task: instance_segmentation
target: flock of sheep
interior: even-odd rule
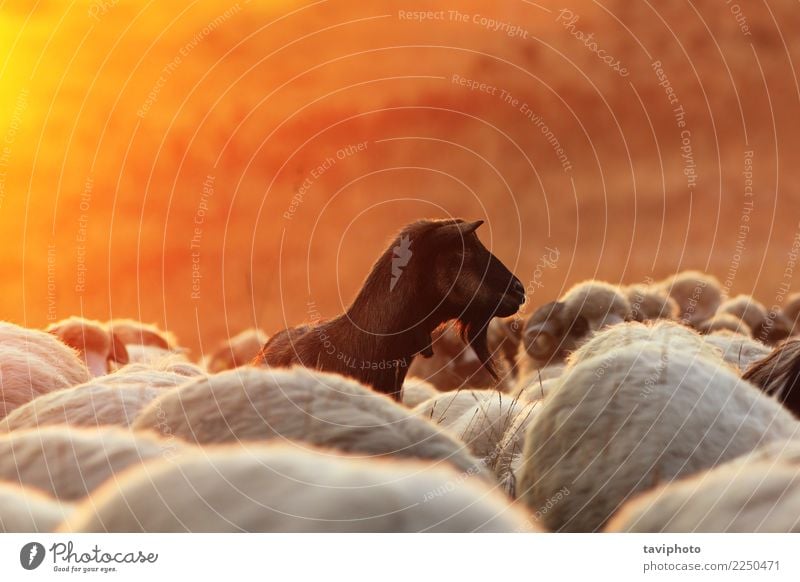
[[[267,339],[263,332],[251,329],[229,340],[201,363],[192,363],[171,334],[133,320],[94,321],[72,317],[40,331],[0,322],[0,531],[152,532],[251,531],[515,531],[800,531],[800,424],[799,420],[800,341],[790,337],[800,330],[800,297],[788,297],[781,312],[770,311],[750,296],[725,297],[714,277],[686,271],[659,283],[622,287],[595,281],[583,282],[526,317],[494,318],[488,328],[488,343],[500,380],[491,375],[451,326],[437,331],[432,357],[413,359],[399,402],[351,378],[301,367],[277,368],[250,365]]]

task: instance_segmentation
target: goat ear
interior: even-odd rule
[[[482,220],[478,220],[473,222],[465,222],[458,225],[462,235],[466,235],[473,232],[485,222]]]
[[[460,239],[476,230],[483,223],[482,219],[474,222],[460,222],[444,225],[440,227],[440,234]]]

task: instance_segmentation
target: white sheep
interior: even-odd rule
[[[604,327],[614,325],[627,320],[632,316],[632,310],[626,295],[620,287],[609,283],[593,280],[588,280],[573,286],[563,297],[561,301],[568,305],[572,313],[585,319],[591,331],[596,331]]]
[[[415,415],[426,419],[438,425],[452,423],[469,409],[478,404],[490,400],[497,391],[489,389],[465,389],[453,391],[442,392],[416,406],[412,411]]]
[[[764,461],[785,463],[790,464],[800,464],[800,440],[796,439],[790,439],[786,440],[775,440],[731,462],[743,464],[754,462],[760,462]]]
[[[472,453],[493,472],[508,494],[513,497],[515,480],[514,471],[518,468],[525,431],[538,404],[519,397],[512,397],[501,392],[488,390],[464,390],[457,392],[445,393],[418,406],[414,412],[434,421],[467,445]]]
[[[117,318],[107,322],[107,327],[126,347],[132,345],[140,345],[157,347],[167,350],[173,350],[177,348],[178,344],[174,334],[168,331],[162,330],[153,324],[147,324],[136,320],[125,318]]]
[[[140,410],[159,395],[160,390],[143,385],[110,386],[105,384],[88,383],[77,387],[56,391],[40,397],[18,408],[0,422],[0,432],[62,424],[87,427],[108,425],[129,426]]]
[[[42,533],[54,531],[63,521],[67,519],[73,510],[72,504],[60,502],[42,493],[8,483],[0,483],[0,533]]]
[[[572,368],[582,362],[604,354],[616,349],[634,345],[655,346],[673,353],[679,351],[685,353],[691,358],[702,357],[714,362],[722,362],[722,352],[694,330],[676,322],[667,320],[661,320],[656,322],[627,322],[598,332],[568,357],[567,366]]]
[[[34,487],[61,500],[74,500],[85,496],[108,478],[126,468],[147,459],[176,457],[188,446],[171,439],[159,439],[147,434],[135,435],[126,430],[113,428],[99,429],[80,429],[57,426],[0,434],[0,480],[17,483],[25,487]]]
[[[498,482],[509,497],[516,498],[516,485],[522,463],[522,457],[525,435],[530,424],[541,409],[541,403],[537,401],[527,403],[523,412],[515,416],[505,430],[504,434],[497,444],[491,456],[484,461],[493,472]]]
[[[706,343],[721,351],[724,360],[741,371],[745,370],[756,362],[768,356],[772,351],[770,347],[756,340],[749,337],[737,334],[713,333],[703,337]]]
[[[792,330],[793,323],[780,312],[771,312],[759,301],[748,295],[738,295],[723,302],[716,313],[731,315],[740,319],[747,324],[751,331],[751,335],[759,341],[770,344],[774,344],[789,337]]]
[[[726,332],[750,337],[754,336],[752,330],[744,321],[729,313],[717,313],[712,317],[698,324],[696,328],[700,333],[708,335],[717,333],[717,334]]]
[[[52,335],[38,330],[28,330],[12,324],[0,323],[0,418],[4,417],[14,410],[40,395],[88,381],[90,377],[89,371],[75,352]]]
[[[694,327],[714,316],[723,300],[724,296],[719,282],[716,277],[692,270],[688,270],[669,277],[653,286],[666,292],[678,304],[678,318],[688,324]]]
[[[519,418],[529,419],[536,403],[499,393],[489,401],[474,406],[447,428],[468,446],[474,455],[490,463],[494,461],[508,432]],[[518,435],[521,439],[524,433]]]
[[[746,533],[775,532],[779,533],[800,532],[800,441],[779,441],[716,468],[668,484],[643,494],[626,503],[608,524],[607,531],[644,532],[733,532]]]
[[[753,386],[739,378],[732,369],[703,357],[687,357],[686,353],[661,346],[633,344],[581,362],[567,371],[554,391],[544,399],[527,432],[522,469],[516,492],[533,511],[541,511],[559,491],[568,493],[543,514],[543,523],[553,531],[591,531],[599,529],[629,497],[659,484],[715,466],[774,440],[790,438],[798,431],[798,424],[788,411]]]
[[[38,330],[25,328],[8,322],[0,322],[0,347],[11,347],[22,350],[26,353],[59,370],[60,374],[69,385],[76,385],[88,381],[91,377],[87,368],[77,355],[76,351],[66,345],[51,334]]]
[[[134,363],[126,366],[100,379],[95,379],[94,382],[112,385],[141,384],[158,388],[171,388],[186,382],[194,377],[207,375],[197,366],[192,364],[185,368],[181,364],[174,366],[167,366],[163,369],[159,369],[143,364]]]
[[[639,322],[662,319],[678,319],[679,310],[677,302],[667,294],[665,290],[653,286],[641,284],[636,284],[628,286],[624,289],[631,307],[632,319]]]
[[[203,369],[199,366],[190,362],[186,356],[185,350],[178,348],[167,349],[156,346],[148,345],[129,344],[126,346],[130,363],[141,364],[154,369],[163,370],[168,369],[170,366],[187,365],[193,370],[197,370],[185,375],[198,375],[204,373]]]
[[[64,424],[75,426],[99,426],[108,425],[129,426],[143,407],[161,394],[163,389],[177,386],[189,380],[186,376],[144,369],[138,371],[135,364],[121,371],[97,378],[85,384],[48,393],[33,400],[15,410],[0,422],[0,432],[47,425]]]
[[[531,401],[538,400],[544,397],[548,391],[556,382],[565,370],[566,366],[565,362],[550,364],[541,368],[531,370],[520,378],[511,394],[520,396]]]
[[[591,280],[580,283],[572,287],[560,300],[542,305],[531,316],[525,325],[517,358],[518,372],[519,377],[529,376],[532,370],[561,362],[594,332],[605,327],[615,325],[631,318],[633,314],[631,306],[624,292],[617,286],[603,282]]]
[[[216,373],[246,365],[252,363],[266,343],[269,338],[265,332],[256,328],[252,328],[243,331],[222,343],[211,353],[206,356],[204,366],[209,373]]]
[[[145,376],[153,374],[156,378],[161,374],[168,378],[174,375],[185,377],[205,376],[206,372],[198,365],[188,361],[181,355],[176,356],[174,355],[149,363],[135,362],[127,365],[115,371],[114,375],[120,375],[121,376],[133,374],[137,375],[141,374]]]
[[[532,402],[541,400],[548,396],[552,391],[558,385],[560,377],[553,377],[542,380],[534,377],[529,377],[527,383],[520,385],[518,394],[522,398]]]
[[[797,335],[800,331],[800,292],[796,292],[791,294],[785,298],[781,309],[781,313],[789,324],[791,331],[791,335]]]
[[[412,460],[357,459],[313,450],[299,451],[293,447],[278,445],[245,448],[211,447],[200,453],[185,456],[176,463],[154,462],[128,472],[117,482],[108,482],[77,508],[75,514],[61,528],[61,532],[503,532],[536,531],[536,525],[520,510],[473,479],[465,479],[453,469]]]
[[[124,344],[118,336],[114,334],[101,322],[74,316],[48,326],[45,331],[54,335],[67,345],[73,348],[80,354],[93,376],[101,376],[111,371],[110,362],[114,362],[120,365],[128,364],[128,353]]]
[[[437,411],[432,407],[430,418],[466,444],[474,456],[490,463],[497,454],[499,444],[509,428],[519,416],[528,416],[533,405],[531,402],[496,391],[485,391],[485,394],[475,397],[472,403],[455,415],[453,405],[447,411]],[[468,402],[472,396],[471,392],[484,392],[482,391],[462,391],[458,394],[463,399],[454,405],[459,407],[460,402]]]
[[[740,294],[733,297],[729,298],[722,302],[717,311],[718,314],[728,314],[738,318],[744,322],[752,330],[756,330],[760,328],[767,316],[767,311],[764,305],[750,295]]]
[[[760,302],[748,295],[740,294],[723,302],[718,309],[718,314],[728,314],[740,318],[751,330],[751,336],[762,342],[772,344],[779,342],[789,336],[792,330],[793,322],[788,319],[780,312],[771,312]]]
[[[402,402],[407,408],[413,408],[426,401],[437,396],[439,392],[432,384],[422,379],[415,377],[409,376],[403,381]]]
[[[267,370],[250,367],[243,367],[204,378],[197,378],[160,396],[143,410],[132,425],[133,430],[150,429],[201,444],[271,439],[298,441],[299,449],[308,443],[366,456],[391,455],[432,459],[454,465],[463,470],[486,474],[485,469],[458,442],[429,422],[415,415],[406,408],[351,379],[336,374],[319,372],[302,367]]]

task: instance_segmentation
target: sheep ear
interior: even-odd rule
[[[531,327],[537,324],[546,322],[552,318],[557,319],[565,308],[565,303],[557,301],[552,301],[539,306],[527,321],[523,330],[523,335]]]
[[[110,359],[122,365],[125,365],[129,363],[129,355],[125,345],[117,334],[111,333],[112,344],[111,348]]]

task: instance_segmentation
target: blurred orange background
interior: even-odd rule
[[[94,318],[133,317],[168,327],[198,356],[228,335],[255,324],[269,332],[307,320],[313,308],[328,317],[345,308],[394,231],[419,217],[485,218],[480,237],[529,287],[531,306],[552,299],[574,282],[591,277],[634,283],[691,267],[716,274],[731,293],[752,292],[770,307],[800,283],[792,258],[800,221],[798,198],[800,12],[793,3],[704,0],[691,3],[503,1],[499,2],[222,2],[6,1],[0,9],[0,265],[0,318],[38,327],[75,313]]]

